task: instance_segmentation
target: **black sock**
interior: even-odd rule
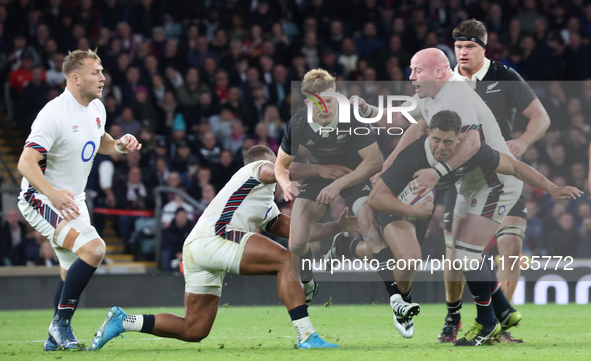
[[[308,317],[308,306],[304,304],[299,306],[298,306],[288,311],[291,320],[293,321],[307,317]]]
[[[345,257],[346,259],[350,259],[357,256],[355,251],[357,246],[360,241],[361,240],[354,239],[350,237],[343,237],[341,241],[338,245],[336,250],[338,255]]]
[[[491,280],[490,284],[491,290],[492,305],[495,314],[498,320],[502,320],[504,315],[505,317],[507,312],[512,307],[502,291],[501,286],[497,279],[495,271],[490,271],[490,276]],[[486,263],[485,267],[490,267],[488,262],[484,262]]]
[[[402,297],[402,298],[405,302],[412,303],[412,298],[411,289],[409,289],[408,292],[404,293],[400,293]]]
[[[300,257],[301,261],[300,274],[301,281],[304,283],[308,283],[309,282],[313,279],[313,274],[312,267],[304,267],[304,263],[303,263],[305,259],[312,260],[313,253],[312,252],[310,248],[308,248],[308,250],[306,254]]]
[[[474,301],[477,306],[477,322],[484,326],[484,328],[490,328],[494,326],[496,319],[493,308],[491,304],[490,283],[490,273],[487,267],[483,267],[475,270],[464,272],[465,277],[471,293],[474,298]]]
[[[143,324],[142,328],[140,332],[145,333],[152,334],[155,324],[155,316],[152,314],[144,314],[143,317]]]
[[[59,303],[61,296],[63,288],[64,282],[60,277],[59,283],[58,283],[54,297],[54,317],[56,316],[58,309]]]
[[[455,302],[446,302],[447,307],[448,311],[448,315],[453,315],[460,314],[460,310],[462,307],[462,303],[461,299]]]
[[[77,259],[69,269],[67,273],[58,307],[57,313],[55,317],[61,319],[65,318],[67,319],[71,319],[81,294],[96,270],[96,268],[83,261],[82,259]]]
[[[394,257],[388,246],[377,253],[373,253],[373,259],[376,259],[380,264],[377,273],[382,280],[390,298],[392,295],[400,293],[396,285],[393,273],[393,271],[388,269],[386,266],[387,261],[394,258]]]

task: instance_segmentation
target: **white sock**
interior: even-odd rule
[[[123,326],[126,332],[127,331],[138,331],[138,332],[142,330],[144,320],[143,315],[128,315],[123,321]]]
[[[314,327],[313,327],[309,316],[296,320],[291,320],[294,326],[298,335],[299,341],[301,343],[305,342],[315,331]]]

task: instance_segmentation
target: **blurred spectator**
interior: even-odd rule
[[[63,89],[65,86],[65,75],[63,74],[62,67],[64,59],[64,53],[57,52],[52,55],[51,61],[52,65],[50,69],[46,71],[47,83],[50,87],[59,86]]]
[[[198,209],[199,215],[203,213],[203,212],[215,197],[216,193],[214,186],[210,184],[206,184],[201,187],[201,196],[198,202],[199,206]]]
[[[44,241],[39,248],[40,249],[39,254],[34,264],[38,266],[44,266],[49,267],[58,266],[59,262],[57,261],[56,256],[54,250],[49,241]]]
[[[15,209],[6,210],[6,216],[4,221],[0,226],[0,265],[14,265],[19,264],[19,258],[16,252],[11,252],[25,240],[26,236],[26,225],[21,219],[19,212]]]
[[[24,131],[29,130],[32,124],[40,110],[44,107],[48,100],[48,95],[50,87],[44,79],[45,75],[43,68],[39,67],[34,67],[31,71],[31,79],[22,90],[21,99],[23,111],[22,116],[22,123],[24,127]]]
[[[591,258],[591,218],[586,218],[582,220],[581,239],[578,252],[578,257],[585,258]]]
[[[135,90],[135,95],[131,107],[134,118],[138,120],[142,126],[147,127],[150,129],[157,129],[158,123],[158,118],[156,109],[149,100],[148,95],[148,91],[146,87],[142,86],[138,86]]]
[[[279,147],[279,141],[275,138],[274,138],[269,135],[269,129],[267,124],[263,123],[258,123],[255,129],[255,132],[257,139],[256,145],[264,145],[268,147],[276,153]]]
[[[553,229],[546,237],[546,248],[549,254],[547,255],[567,257],[565,256],[577,257],[580,239],[580,235],[574,227],[574,216],[568,213],[563,213],[558,220],[558,227]]]
[[[122,110],[121,115],[117,118],[116,118],[114,122],[121,127],[122,134],[131,134],[135,136],[141,126],[140,122],[135,118],[131,107],[126,106]]]
[[[237,119],[232,121],[231,126],[231,133],[229,138],[224,138],[224,144],[223,142],[224,149],[228,149],[232,152],[235,152],[242,147],[243,142],[246,137],[245,132],[245,128],[241,121]]]
[[[202,143],[198,151],[198,155],[200,158],[200,164],[209,165],[219,163],[219,158],[221,154],[222,148],[217,145],[217,141],[215,137],[212,133],[207,133],[203,135]]]
[[[131,167],[128,172],[127,177],[127,181],[123,184],[119,184],[114,187],[113,191],[116,201],[116,208],[120,209],[135,210],[147,210],[153,208],[152,195],[142,181],[142,173],[140,167]],[[132,251],[131,250],[130,238],[134,228],[134,223],[137,216],[119,216],[119,232],[128,252]]]
[[[523,241],[523,248],[522,252],[526,255],[531,256],[535,255],[540,257],[543,247],[544,249],[544,224],[542,220],[538,215],[540,211],[538,204],[534,201],[528,201],[526,205],[527,209],[527,227],[525,233],[525,238]]]
[[[176,148],[176,153],[172,161],[170,169],[180,174],[184,174],[188,169],[189,164],[198,164],[198,160],[195,156],[191,154],[191,150],[188,143],[185,141],[181,141]]]
[[[173,272],[173,268],[171,265],[171,261],[175,259],[182,262],[182,250],[185,239],[187,238],[192,229],[194,224],[190,219],[185,208],[181,207],[174,212],[174,222],[168,227],[163,230],[162,239],[162,256],[163,268],[165,272]]]
[[[176,92],[179,102],[186,107],[190,107],[195,105],[198,103],[201,93],[210,92],[209,87],[204,83],[199,81],[199,73],[196,68],[191,67],[187,71],[185,75],[184,83],[180,86],[176,88]]]
[[[185,215],[190,221],[194,220],[195,208],[190,204],[184,201],[181,195],[175,194],[173,200],[169,202],[163,207],[161,221],[167,229],[171,224],[175,218],[175,216],[179,209],[183,209],[185,211]]]
[[[236,172],[239,168],[233,164],[233,153],[229,150],[223,150],[220,155],[220,163],[212,165],[211,169],[212,171],[212,177],[213,182],[217,189],[221,189],[230,179]]]

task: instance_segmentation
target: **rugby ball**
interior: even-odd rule
[[[422,197],[419,196],[419,194],[412,194],[413,189],[407,185],[402,191],[397,198],[401,203],[409,205],[413,205],[419,202],[424,201],[429,203],[427,204],[433,204],[436,194],[435,189],[431,189],[427,194]],[[410,221],[417,219],[414,217],[403,216],[402,219]]]

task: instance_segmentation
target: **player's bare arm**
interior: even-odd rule
[[[425,202],[419,202],[414,205],[407,205],[400,202],[387,185],[380,179],[378,179],[373,188],[369,196],[369,206],[374,209],[386,214],[397,216],[405,216],[414,217],[420,219],[425,219],[431,215],[434,206]]]
[[[19,159],[18,166],[19,172],[25,177],[34,188],[42,194],[48,197],[52,204],[61,212],[63,217],[67,220],[75,219],[79,215],[80,211],[74,198],[76,196],[71,192],[67,190],[57,190],[47,181],[40,168],[38,162],[43,159],[43,155],[33,148],[25,147]]]
[[[477,129],[469,130],[461,134],[460,141],[453,154],[445,163],[450,167],[449,171],[456,169],[469,160],[473,155],[477,153],[480,148],[480,137]],[[416,188],[413,193],[423,196],[436,185],[440,177],[433,168],[419,170],[414,175],[415,181]]]
[[[316,200],[318,203],[323,204],[330,205],[339,194],[341,190],[360,183],[367,180],[381,169],[382,163],[379,148],[377,142],[375,142],[370,145],[358,151],[358,153],[363,160],[355,170],[348,174],[336,180],[322,190],[319,194]]]
[[[545,109],[539,99],[534,99],[522,113],[529,121],[526,130],[520,138],[507,141],[509,148],[513,155],[517,158],[521,157],[529,145],[533,144],[543,136],[549,127],[551,122],[549,117]]]
[[[396,147],[383,163],[382,170],[371,178],[372,183],[376,183],[377,179],[381,176],[381,174],[389,168],[397,157],[399,153],[403,150],[409,145],[421,137],[427,130],[428,126],[425,120],[421,119],[416,123],[410,125],[403,134],[399,142]]]
[[[99,148],[98,153],[108,155],[113,155],[121,153],[128,153],[132,152],[136,150],[140,150],[142,145],[137,140],[133,135],[129,134],[124,135],[123,137],[115,141],[110,134],[106,133],[101,141]]]
[[[318,242],[332,237],[338,233],[344,231],[354,233],[359,231],[357,220],[356,216],[348,216],[348,208],[345,208],[339,217],[338,221],[329,222],[316,224],[312,232],[310,242]],[[270,233],[283,238],[289,238],[290,226],[290,217],[282,214],[272,227]]]
[[[533,168],[522,162],[512,158],[506,154],[500,153],[500,161],[496,171],[498,173],[515,176],[517,178],[534,187],[544,190],[558,200],[562,200],[575,199],[581,196],[583,192],[577,188],[571,186],[559,187],[546,178],[539,172]]]
[[[289,202],[293,200],[294,198],[291,191],[291,181],[289,171],[290,165],[294,157],[286,153],[280,148],[279,148],[274,168],[275,177],[277,182],[282,189],[284,193],[284,197],[285,201]]]

